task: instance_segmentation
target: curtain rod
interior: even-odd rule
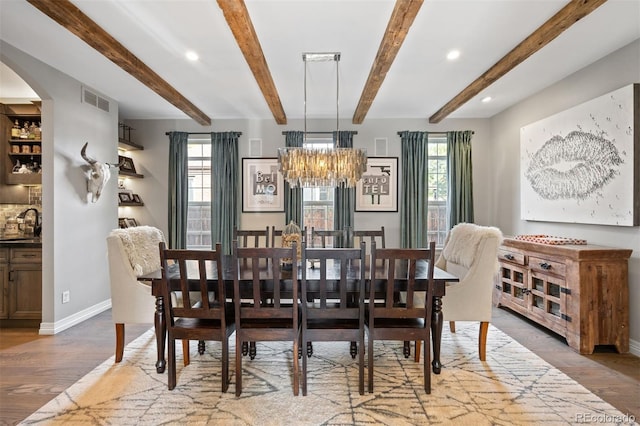
[[[303,132],[301,133],[308,134],[333,134],[334,131],[309,131],[305,132]],[[358,134],[358,132],[356,131],[348,131],[353,134]],[[287,131],[283,131],[282,134],[285,135],[289,132]]]
[[[189,135],[211,135],[211,133],[216,133],[214,132],[185,132]],[[165,135],[170,135],[171,132],[165,132]],[[237,133],[240,135],[243,133],[239,132],[235,132],[233,133]]]
[[[442,134],[446,134],[448,132],[446,131],[437,131],[433,132],[425,132],[428,133],[433,133],[438,134],[438,133]],[[401,136],[403,132],[404,134],[404,131],[400,131],[396,133],[398,134],[397,135]],[[475,134],[475,131],[471,131],[472,135]]]

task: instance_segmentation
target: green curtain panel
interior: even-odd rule
[[[427,181],[428,169],[428,133],[417,131],[403,131],[398,133],[401,139],[401,199],[400,203],[401,225],[401,244],[403,248],[419,248],[427,246],[427,219],[428,185]]]
[[[463,222],[474,222],[473,190],[472,169],[472,147],[471,140],[473,135],[473,131],[449,131],[447,135],[448,169],[449,207],[449,227],[451,228],[457,224]]]
[[[233,237],[233,230],[239,222],[238,218],[239,212],[239,167],[238,140],[241,132],[211,132],[212,148],[212,171],[211,176],[212,182],[211,231],[213,248],[217,242],[220,242],[224,254],[231,254],[231,249]]]
[[[302,230],[303,226],[303,215],[302,202],[303,192],[302,188],[291,188],[289,184],[285,181],[284,190],[285,222],[284,227],[292,221],[294,221]],[[285,135],[285,147],[302,147],[304,142],[304,131],[286,131],[282,133]]]
[[[169,132],[169,144],[168,185],[169,191],[168,224],[169,230],[168,241],[169,247],[175,249],[182,249],[186,248],[187,219],[188,205],[188,132]]]
[[[355,201],[355,188],[347,188],[343,185],[335,188],[334,230],[343,230],[349,227],[353,228],[354,221]],[[353,136],[358,132],[352,131],[339,131],[333,133],[333,140],[335,146],[343,148],[353,148]],[[339,247],[345,247],[350,246],[351,241],[338,241]]]

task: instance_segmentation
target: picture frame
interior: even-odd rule
[[[278,168],[277,158],[273,157],[267,158],[242,158],[242,212],[284,212],[284,179]]]
[[[126,218],[119,218],[118,221],[119,228],[127,228]]]
[[[125,218],[125,222],[128,228],[129,227],[134,227],[138,226],[138,224],[135,218]]]
[[[118,196],[119,198],[119,202],[122,203],[128,203],[132,202],[132,198],[129,192],[119,192]]]
[[[143,203],[140,196],[137,194],[132,194],[131,199],[132,197],[132,202],[136,203],[141,204]]]
[[[356,200],[355,211],[362,212],[398,212],[398,157],[368,157],[367,162],[367,169],[356,185]]]
[[[120,171],[137,174],[135,167],[134,163],[132,158],[119,155],[118,157],[120,166]]]

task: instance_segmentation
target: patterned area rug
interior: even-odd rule
[[[219,343],[207,342],[206,354],[198,356],[195,342],[191,342],[191,364],[184,368],[179,358],[177,385],[173,391],[167,391],[167,374],[157,374],[154,367],[156,347],[153,331],[149,331],[126,347],[123,362],[115,365],[113,356],[29,417],[21,424],[107,425],[168,425],[179,424],[202,425],[214,424],[245,425],[426,425],[433,424],[480,425],[560,425],[584,423],[625,424],[633,421],[494,327],[489,330],[486,362],[479,361],[477,354],[477,323],[456,323],[457,333],[451,334],[445,326],[442,343],[442,374],[432,376],[432,394],[426,395],[423,388],[422,364],[403,357],[401,342],[376,343],[374,394],[359,395],[357,384],[357,361],[350,357],[348,343],[314,343],[314,355],[309,359],[308,396],[293,397],[291,373],[292,349],[287,343],[258,343],[258,358],[243,361],[243,394],[235,398],[234,346],[230,352],[232,382],[227,393],[220,393]],[[179,344],[176,352],[181,356]]]

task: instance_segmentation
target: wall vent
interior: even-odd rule
[[[110,104],[108,100],[100,96],[89,89],[85,87],[82,87],[82,102],[93,106],[106,112],[109,112],[110,108]]]

